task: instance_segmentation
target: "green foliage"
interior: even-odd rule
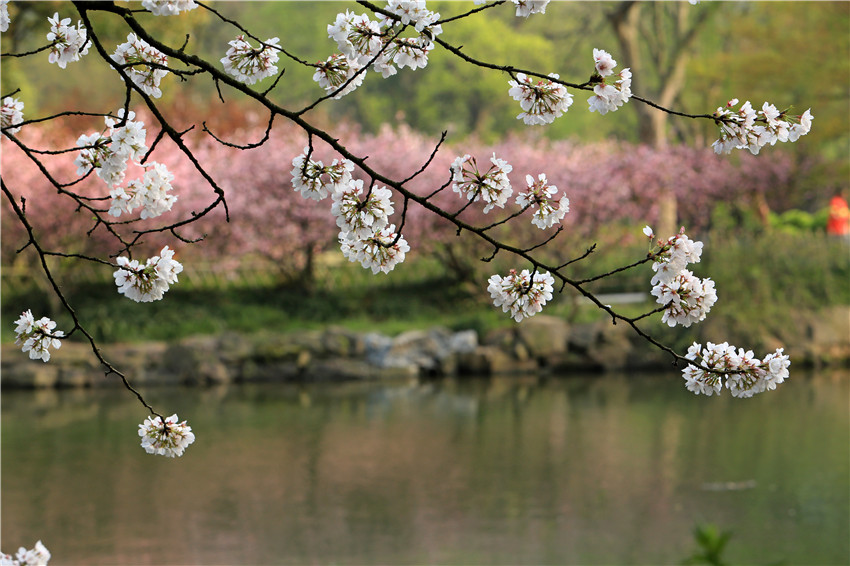
[[[792,234],[809,233],[824,233],[829,213],[828,207],[820,210],[815,213],[810,213],[797,209],[791,209],[780,214],[770,213],[769,220],[771,228]]]
[[[681,563],[685,565],[700,565],[723,566],[728,563],[722,559],[723,552],[732,534],[729,530],[720,531],[716,525],[710,524],[705,525],[697,525],[694,529],[693,536],[699,548],[694,554]]]
[[[159,302],[137,304],[118,294],[111,283],[63,285],[79,315],[99,341],[171,340],[194,334],[218,333],[227,330],[250,332],[261,330],[284,331],[339,325],[356,330],[374,330],[392,334],[411,329],[442,325],[456,330],[474,329],[483,334],[493,328],[515,324],[508,316],[492,306],[482,289],[486,277],[461,281],[435,258],[412,258],[388,275],[375,275],[348,261],[321,267],[315,282],[306,287],[243,282],[223,289],[185,277]],[[696,341],[723,339],[760,349],[759,337],[774,336],[784,341],[792,339],[797,315],[833,305],[850,304],[850,256],[846,244],[821,234],[768,231],[755,232],[727,227],[714,229],[708,235],[696,236],[707,243],[701,263],[691,266],[696,275],[714,279],[720,298],[707,319],[686,332],[669,328],[656,316],[642,324],[651,334],[680,349]],[[579,279],[634,262],[646,253],[646,242],[626,239],[623,234],[640,230],[610,227],[600,233],[598,258],[575,264],[569,275]],[[593,290],[598,293],[646,292],[648,302],[617,306],[624,315],[637,316],[651,307],[649,266],[643,265],[604,281]],[[43,290],[3,289],[2,307],[8,321],[25,304],[35,314],[53,316],[61,328],[70,328],[68,317],[51,303]],[[600,313],[594,306],[575,301],[568,291],[548,304],[543,313],[580,323],[599,319]],[[13,341],[12,324],[4,324],[0,331],[3,341]],[[499,271],[493,264],[481,264],[484,273]]]
[[[782,109],[796,103],[800,112],[812,106],[817,125],[807,138],[806,147],[818,147],[827,158],[844,163],[845,179],[850,138],[850,116],[846,111],[850,67],[844,58],[833,55],[850,50],[850,3],[821,1],[815,11],[805,2],[778,3],[723,3],[698,36],[687,69],[687,85],[676,105],[690,112],[709,112],[733,96],[749,99],[756,105],[768,99]],[[385,81],[372,71],[357,92],[319,108],[333,117],[355,119],[374,132],[382,124],[401,120],[428,134],[448,128],[462,137],[473,134],[486,139],[526,128],[515,117],[519,106],[507,96],[507,76],[466,66],[459,77],[456,59],[437,46],[426,69],[403,72]],[[542,17],[516,18],[511,5],[487,10],[472,20],[463,20],[446,26],[445,39],[462,45],[464,53],[493,62],[557,73],[564,79],[581,82],[590,76],[592,48],[607,48],[623,67],[631,66],[620,54],[606,17],[611,3],[555,2]],[[325,28],[343,10],[366,11],[354,2],[228,2],[212,6],[262,37],[280,37],[285,49],[309,63],[325,59],[338,49]],[[25,94],[47,111],[76,99],[87,107],[111,100],[107,106],[119,105],[124,91],[108,70],[98,72],[83,61],[71,64],[63,75],[64,89],[46,88],[58,69],[48,64],[46,54],[27,62],[25,81],[3,72],[3,92],[31,84],[34,92]],[[218,24],[205,10],[196,10],[174,18],[158,18],[141,13],[137,16],[167,43],[178,47],[190,33],[187,49],[217,62],[239,30]],[[630,104],[618,111],[615,119],[586,111],[585,92],[575,93],[574,105],[566,117],[538,132],[548,137],[561,138],[577,135],[588,141],[613,136],[634,140],[636,119]],[[14,2],[11,9],[13,24],[3,39],[3,51],[9,51],[11,38],[18,50],[31,49],[44,43],[47,16],[58,10],[62,16],[72,16],[71,6],[58,2]],[[286,74],[273,96],[277,103],[298,106],[323,93],[312,80],[312,70],[281,57]],[[164,96],[182,107],[217,109],[215,86],[208,81],[180,83],[180,97],[175,96],[177,79],[170,77],[163,88]],[[109,50],[126,37],[127,28],[119,18],[106,15],[109,31],[103,39]],[[447,18],[472,8],[470,3],[431,1],[428,6]],[[713,124],[676,122],[676,129],[698,129],[708,144],[716,133]],[[659,19],[659,7],[648,3],[641,12],[642,28]],[[639,80],[654,81],[650,64]],[[94,81],[101,87],[93,100],[88,86]],[[808,80],[815,60],[820,80]],[[688,7],[689,18],[709,6]],[[227,99],[242,97],[224,88]],[[28,114],[37,107],[27,104]]]
[[[722,338],[732,343],[747,343],[755,349],[763,346],[753,342],[752,337],[774,336],[783,341],[797,338],[799,313],[815,312],[827,306],[850,304],[850,255],[847,244],[821,234],[805,232],[794,233],[772,230],[757,232],[738,230],[713,229],[704,239],[706,244],[701,263],[693,267],[697,275],[710,277],[716,282],[718,301],[707,319],[695,328],[704,340],[715,341]]]

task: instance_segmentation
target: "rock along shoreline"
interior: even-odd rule
[[[409,331],[393,337],[377,333],[358,333],[338,327],[282,334],[226,334],[190,337],[174,342],[149,342],[134,344],[105,344],[100,348],[105,358],[137,385],[203,385],[260,382],[324,382],[534,373],[559,374],[616,371],[674,371],[669,354],[650,347],[625,324],[613,325],[609,321],[572,325],[561,319],[540,314],[516,326],[494,330],[482,338],[474,330],[452,331],[441,327]],[[114,376],[105,376],[88,344],[66,341],[47,363],[31,360],[14,344],[2,345],[2,388],[37,388],[121,386],[121,381]],[[847,364],[850,360],[850,307],[843,307],[819,323],[809,326],[806,346],[787,350],[797,367]]]

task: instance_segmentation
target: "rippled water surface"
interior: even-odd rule
[[[152,457],[140,448],[136,430],[146,413],[133,397],[122,390],[7,392],[2,394],[2,544],[5,552],[43,540],[53,554],[52,564],[648,564],[678,563],[696,550],[691,532],[697,524],[713,523],[734,533],[724,556],[730,563],[847,564],[850,559],[850,377],[847,372],[794,377],[777,391],[748,400],[696,397],[686,392],[677,377],[617,376],[541,380],[518,378],[424,384],[356,384],[309,386],[233,386],[217,389],[151,389],[144,394],[155,407],[189,419],[198,439],[180,460]]]

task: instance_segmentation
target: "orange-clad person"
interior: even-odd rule
[[[830,200],[829,214],[827,222],[827,234],[846,237],[850,236],[850,209],[846,200],[840,196],[835,196]]]

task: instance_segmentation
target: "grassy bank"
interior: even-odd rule
[[[403,265],[391,274],[375,276],[354,264],[342,263],[326,266],[312,285],[234,285],[224,288],[182,280],[160,302],[137,304],[116,293],[111,282],[66,285],[67,294],[87,328],[100,342],[172,340],[191,335],[231,331],[248,332],[267,330],[285,332],[336,325],[359,331],[375,330],[392,335],[408,329],[442,325],[454,329],[473,329],[483,332],[496,327],[513,325],[514,321],[490,304],[485,281],[492,267],[483,263],[477,282],[458,282],[433,259],[421,259]],[[702,263],[691,266],[697,275],[714,278],[720,299],[705,323],[686,330],[667,331],[657,316],[646,322],[647,329],[687,345],[693,338],[734,341],[765,334],[782,338],[794,324],[796,313],[850,302],[850,247],[824,236],[775,233],[717,232],[704,235],[706,246]],[[69,318],[46,293],[31,285],[24,289],[4,290],[2,297],[3,314],[2,341],[14,341],[13,321],[21,311],[29,307],[37,317],[51,312],[61,328],[69,328]],[[593,307],[576,301],[569,291],[555,298],[543,311],[578,323],[599,319],[603,314]],[[596,289],[601,292],[649,292],[649,266],[642,267]],[[601,250],[607,268],[628,263],[645,253],[644,243]],[[621,305],[624,314],[637,315],[653,305]],[[726,336],[699,336],[701,327],[711,321],[711,329]]]

